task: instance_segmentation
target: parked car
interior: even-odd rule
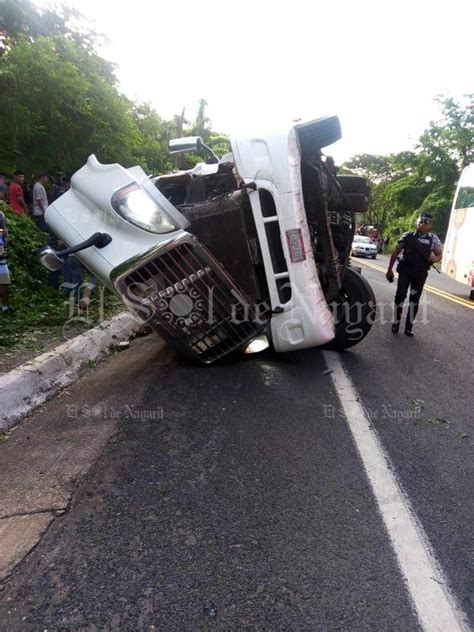
[[[67,253],[77,252],[82,262],[129,306],[176,348],[200,363],[209,364],[232,352],[262,348],[270,341],[278,352],[325,345],[340,349],[350,347],[363,339],[370,330],[375,316],[375,297],[367,281],[350,266],[350,253],[355,228],[354,213],[367,210],[369,191],[365,179],[354,176],[337,176],[333,161],[322,154],[322,148],[341,138],[339,118],[328,117],[293,126],[283,133],[233,139],[232,152],[220,159],[197,137],[171,140],[170,152],[196,152],[205,159],[192,169],[149,178],[140,167],[126,169],[117,164],[101,165],[93,155],[71,179],[71,189],[46,209],[46,220],[56,234],[70,247],[62,252],[43,248],[39,258],[48,269],[55,269]]]
[[[378,251],[378,245],[370,237],[358,235],[355,235],[353,239],[351,253],[354,256],[366,257],[370,257],[376,259]]]

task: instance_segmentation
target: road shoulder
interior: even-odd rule
[[[141,371],[165,349],[163,341],[157,337],[149,337],[132,342],[129,350],[112,357],[55,397],[47,406],[42,406],[11,433],[6,442],[0,444],[0,460],[2,464],[2,475],[0,481],[0,581],[9,576],[16,565],[35,547],[54,519],[68,511],[72,496],[76,487],[95,461],[100,457],[107,443],[116,431],[117,419],[110,415],[96,414],[97,411],[104,411],[109,400],[119,401],[121,397],[116,397],[102,385],[109,381],[119,390],[135,371]],[[125,352],[131,374],[125,375],[119,368]],[[77,410],[88,411],[88,415],[77,418]]]
[[[114,344],[127,340],[136,322],[130,313],[125,312],[89,331],[72,339],[50,351],[41,355],[4,375],[0,376],[0,431],[7,430],[20,421],[24,416],[65,387],[77,380],[84,368],[88,368],[107,356]]]

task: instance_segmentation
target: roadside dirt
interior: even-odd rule
[[[40,331],[33,330],[25,333],[18,345],[14,347],[0,347],[0,375],[8,372],[17,367],[54,348],[68,340],[87,331],[88,327],[78,326],[69,329],[65,332],[63,326],[57,326],[48,328],[42,327]]]

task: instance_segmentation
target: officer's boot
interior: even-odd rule
[[[406,318],[405,327],[405,334],[410,337],[413,337],[414,335],[412,331],[413,325],[418,309],[418,303],[414,303],[410,301]]]
[[[395,305],[395,318],[391,328],[393,333],[398,333],[400,328],[400,324],[402,315],[403,307],[403,303],[399,306],[396,302]]]

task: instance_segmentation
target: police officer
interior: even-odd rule
[[[398,277],[398,283],[395,298],[395,316],[391,331],[395,334],[399,332],[404,302],[410,287],[409,307],[405,324],[405,334],[410,337],[414,335],[412,331],[413,323],[417,313],[420,299],[430,266],[442,259],[442,250],[441,243],[438,237],[430,232],[433,226],[433,216],[427,213],[422,213],[416,220],[416,232],[405,232],[392,253],[386,275],[387,281],[392,282],[394,278],[393,265],[401,253],[402,257],[397,267]]]

